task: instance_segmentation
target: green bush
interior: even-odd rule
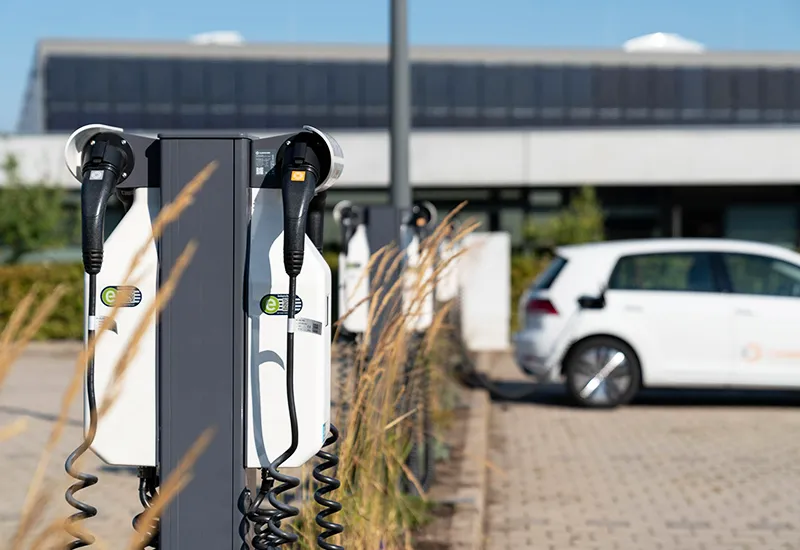
[[[526,228],[525,235],[526,241],[535,248],[558,246],[600,241],[605,239],[604,230],[605,218],[604,213],[593,188],[584,186],[571,200],[568,206],[557,213],[552,217],[544,221],[533,222]]]
[[[0,169],[4,174],[7,184],[0,189],[0,245],[4,261],[8,263],[16,263],[25,255],[43,250],[57,248],[67,245],[71,241],[75,231],[79,227],[64,204],[66,194],[63,189],[41,182],[35,183],[22,181],[19,174],[18,161],[12,156],[7,156]]]
[[[81,264],[62,264],[58,265],[30,265],[0,266],[0,331],[5,327],[13,311],[32,288],[37,287],[37,299],[31,312],[35,311],[36,307],[47,294],[60,284],[67,284],[67,291],[50,317],[36,336],[36,340],[48,340],[81,339],[83,331],[83,270]]]

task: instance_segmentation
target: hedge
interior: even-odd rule
[[[50,318],[36,336],[36,340],[49,340],[80,339],[83,331],[83,272],[80,264],[30,265],[0,266],[0,331],[5,326],[15,307],[35,285],[38,290],[37,303],[59,284],[67,284],[68,291]],[[516,330],[518,300],[527,285],[532,281],[543,265],[543,259],[529,256],[513,256],[511,264],[511,300],[512,330]],[[333,289],[338,288],[338,254],[326,252],[325,257],[332,269],[333,281]],[[338,310],[338,293],[334,290],[332,298],[332,312],[334,316]]]
[[[18,303],[35,287],[37,291],[37,304],[60,284],[67,284],[67,291],[50,317],[36,336],[36,340],[45,340],[80,339],[83,331],[83,270],[81,264],[38,265],[31,264],[12,266],[0,266],[0,330],[5,326]]]

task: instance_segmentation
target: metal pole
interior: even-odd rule
[[[391,85],[391,191],[392,205],[400,211],[401,217],[405,218],[411,207],[412,197],[409,179],[409,146],[411,119],[411,96],[407,14],[407,0],[391,0],[391,22],[390,45]]]

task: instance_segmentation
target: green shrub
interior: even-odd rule
[[[525,238],[534,248],[547,247],[602,241],[605,237],[604,232],[605,216],[594,189],[590,187],[583,187],[571,200],[568,206],[557,213],[552,217],[544,221],[533,222],[526,227]]]
[[[5,263],[14,263],[27,254],[64,246],[70,242],[78,225],[68,209],[64,207],[65,193],[63,189],[41,182],[35,183],[22,181],[19,174],[18,162],[14,156],[8,156],[0,166],[0,171],[4,173],[6,185],[0,188],[0,245]]]
[[[62,264],[58,265],[30,265],[0,266],[0,331],[4,328],[14,310],[20,302],[35,285],[38,292],[36,301],[31,312],[35,311],[37,304],[59,284],[67,284],[67,291],[50,317],[36,336],[36,340],[48,340],[81,339],[83,332],[83,270],[81,264]]]

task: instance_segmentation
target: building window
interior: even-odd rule
[[[705,115],[706,103],[706,87],[705,70],[697,68],[681,69],[680,85],[681,84],[679,101],[681,108],[681,118],[685,121],[692,123],[696,123],[702,121]]]
[[[742,205],[729,207],[725,212],[724,235],[727,238],[749,240],[770,243],[794,248],[797,240],[797,208],[793,205],[764,205],[748,206]]]
[[[271,101],[269,94],[269,76],[266,63],[257,61],[245,61],[237,64],[237,84],[236,88],[238,109],[238,120],[237,127],[244,129],[266,129],[268,125],[268,105]]]
[[[457,65],[449,68],[449,85],[451,97],[452,117],[453,126],[468,127],[473,127],[477,125],[480,102],[480,83],[483,78],[483,72],[480,66],[474,65]]]
[[[232,61],[221,61],[215,60],[209,62],[206,68],[207,82],[207,94],[208,116],[207,126],[212,129],[222,129],[229,130],[237,128],[237,76],[238,70],[237,63]]]
[[[304,68],[296,62],[289,61],[285,62],[271,62],[267,64],[267,84],[269,88],[268,119],[270,128],[279,129],[285,129],[294,128],[303,124],[300,109],[300,105],[305,97],[301,85],[301,74]]]
[[[650,112],[649,105],[653,93],[650,84],[652,71],[646,68],[632,67],[625,70],[623,74],[622,105],[624,109],[624,118],[628,121],[635,124],[647,121],[650,117]]]
[[[419,99],[414,102],[414,106],[418,107],[416,119],[420,127],[446,127],[452,125],[452,98],[449,84],[450,66],[441,64],[421,64],[414,67],[413,75],[415,91]]]
[[[679,84],[678,71],[674,68],[655,68],[653,77],[654,79],[653,85],[654,95],[652,102],[654,119],[659,122],[670,122],[675,120],[678,115],[678,109],[682,107],[679,100]]]
[[[539,89],[539,73],[537,68],[528,66],[514,66],[509,68],[510,75],[509,82],[510,90],[511,126],[531,126],[535,124],[540,113],[538,109],[540,96]]]
[[[335,73],[337,69],[336,65],[320,62],[299,65],[296,78],[300,92],[299,100],[300,118],[297,122],[304,121],[302,123],[323,128],[330,127],[329,106],[330,93],[329,80],[331,74]],[[289,97],[284,100],[289,102]],[[298,103],[297,98],[294,103]]]
[[[732,120],[734,104],[734,85],[735,71],[728,69],[709,69],[707,72],[708,77],[707,82],[707,108],[708,118],[710,122],[728,122]]]
[[[511,67],[488,65],[483,68],[480,81],[482,106],[481,114],[484,126],[507,126],[511,103],[510,85],[511,81]]]
[[[148,129],[165,129],[176,128],[173,118],[175,109],[175,90],[173,64],[170,59],[152,59],[144,60],[144,106],[145,110],[144,119],[144,127]]]
[[[389,66],[384,63],[366,63],[361,65],[362,110],[361,123],[365,128],[387,128],[389,124]],[[418,105],[421,100],[415,89],[412,98],[412,105]]]
[[[205,77],[206,61],[182,60],[175,63],[177,71],[177,111],[176,116],[177,128],[184,129],[202,129],[207,127],[206,119],[207,107],[207,91]]]
[[[104,58],[96,58],[91,61],[78,64],[78,91],[81,113],[93,117],[95,121],[102,121],[111,113],[110,102],[110,73],[111,61]]]
[[[541,117],[544,123],[548,125],[561,125],[565,115],[565,81],[565,70],[560,66],[545,66],[539,69],[539,83],[541,106]]]
[[[612,121],[616,122],[620,120],[621,116],[622,99],[621,95],[622,75],[622,69],[611,67],[600,67],[595,70],[595,95],[594,105],[598,110],[598,116],[601,121]]]
[[[786,112],[788,107],[789,87],[791,73],[783,69],[767,69],[761,71],[762,93],[762,99],[761,103],[763,111],[762,115],[765,121],[770,122],[783,122],[786,118]]]
[[[590,67],[569,67],[565,69],[568,114],[569,119],[578,123],[584,123],[593,118],[594,114],[593,89],[593,73]]]
[[[800,69],[791,70],[791,81],[789,85],[789,95],[788,99],[789,113],[789,120],[793,122],[800,122]]]
[[[354,63],[341,63],[329,75],[329,84],[331,116],[331,126],[335,128],[356,128],[360,126],[359,116],[362,102],[361,97],[361,69],[359,65]]]
[[[736,111],[736,119],[741,122],[757,122],[760,117],[761,102],[760,93],[760,75],[758,69],[742,69],[734,72],[734,95]]]

